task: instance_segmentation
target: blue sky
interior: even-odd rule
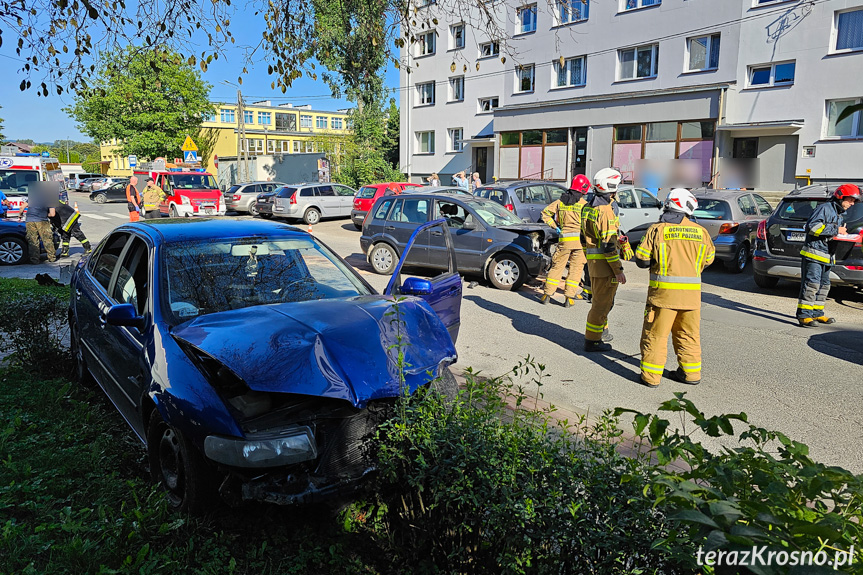
[[[236,101],[236,87],[221,84],[222,79],[235,84],[245,65],[249,70],[243,77],[242,92],[247,103],[269,99],[275,103],[311,104],[315,109],[332,110],[349,107],[349,101],[333,99],[327,86],[322,82],[304,78],[295,81],[286,94],[269,87],[276,77],[267,75],[267,64],[259,55],[252,65],[245,64],[243,42],[250,43],[260,38],[263,30],[263,17],[241,10],[231,17],[231,30],[237,40],[218,61],[213,61],[203,78],[212,85],[211,99],[220,102]],[[35,90],[20,92],[17,87],[25,76],[19,70],[23,64],[14,51],[15,42],[10,36],[0,49],[0,77],[4,78],[4,90],[0,97],[0,118],[4,119],[3,132],[8,139],[30,139],[49,142],[59,139],[90,140],[79,132],[74,121],[61,110],[73,102],[71,95],[57,96],[54,91],[47,98],[36,95]],[[399,79],[398,71],[391,67],[385,71],[387,87],[397,88]],[[35,85],[42,77],[37,75],[30,79]]]

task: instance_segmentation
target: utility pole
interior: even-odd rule
[[[238,162],[240,181],[245,182],[250,180],[248,165],[248,153],[247,149],[248,145],[246,138],[244,116],[244,102],[239,87],[237,91],[238,135]]]

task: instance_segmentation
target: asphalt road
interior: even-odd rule
[[[627,284],[620,288],[609,322],[615,351],[605,354],[586,354],[581,350],[588,303],[565,309],[561,293],[553,303],[542,307],[535,299],[540,283],[534,280],[517,292],[500,292],[481,280],[473,289],[465,283],[457,371],[471,367],[488,375],[500,375],[528,355],[545,365],[544,400],[568,410],[595,415],[618,406],[652,412],[674,392],[684,391],[707,415],[745,411],[754,425],[781,431],[810,446],[812,456],[825,463],[840,465],[859,473],[863,470],[863,294],[846,288],[834,288],[826,310],[838,318],[836,325],[810,330],[799,328],[794,317],[798,285],[783,281],[772,291],[756,288],[749,268],[741,275],[728,274],[718,263],[705,272],[702,309],[703,384],[693,387],[664,380],[659,389],[650,390],[638,384],[639,341],[647,284],[647,271],[626,262]],[[347,219],[319,223],[312,232],[357,268],[375,288],[382,290],[389,278],[372,273],[359,249],[359,233]],[[129,218],[124,203],[93,205],[84,194],[73,194],[71,201],[78,201],[85,233],[95,242]],[[0,275],[31,277],[38,271],[58,269],[47,265],[0,268]],[[668,369],[677,367],[669,344]],[[73,261],[81,251],[73,239]]]

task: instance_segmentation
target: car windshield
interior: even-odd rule
[[[188,190],[195,189],[218,189],[215,180],[212,175],[206,174],[174,174],[170,176],[172,185],[174,189],[184,189]]]
[[[494,227],[499,226],[519,224],[523,223],[522,220],[499,204],[492,201],[477,201],[470,204],[479,216],[488,224]]]
[[[732,219],[730,206],[727,201],[711,199],[698,199],[698,208],[693,212],[694,218],[708,220],[728,220]]]
[[[826,200],[810,199],[794,199],[792,200],[783,200],[777,209],[776,214],[781,218],[787,220],[804,222],[808,220],[815,208]],[[845,221],[850,232],[852,228],[857,229],[863,221],[863,203],[857,203],[848,210],[845,214]]]
[[[358,198],[373,198],[376,192],[376,188],[372,187],[362,187],[355,196]]]
[[[173,243],[165,246],[164,303],[166,315],[171,323],[175,325],[206,314],[261,305],[357,296],[371,293],[349,268],[327,249],[313,240],[305,238],[271,239],[257,237],[240,239],[215,239]]]
[[[0,189],[6,196],[22,196],[27,195],[30,183],[39,181],[39,172],[30,170],[0,170]]]

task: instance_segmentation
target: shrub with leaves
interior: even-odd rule
[[[662,404],[659,411],[680,414],[680,426],[672,429],[669,421],[660,417],[624,409],[616,410],[615,415],[634,413],[635,433],[647,438],[657,463],[649,491],[657,506],[667,508],[676,525],[658,545],[676,559],[697,567],[691,550],[693,541],[705,551],[744,552],[763,546],[777,552],[826,552],[832,560],[837,551],[847,552],[854,546],[853,564],[858,568],[863,562],[863,478],[844,469],[815,462],[809,455],[808,447],[776,431],[771,431],[749,424],[746,413],[706,416],[682,393],[676,393],[675,398]],[[740,568],[707,567],[705,572],[770,574],[779,573],[835,573],[834,566],[781,566],[753,564],[748,571]],[[746,426],[737,436],[737,444],[714,453],[692,437],[695,432],[714,437],[735,437],[734,421]],[[674,461],[684,463],[685,471],[671,470],[666,466]],[[851,565],[852,559],[846,556],[845,563]]]
[[[379,463],[380,481],[378,489],[385,528],[400,572],[426,573],[574,573],[585,574],[674,573],[678,570],[663,554],[652,549],[653,540],[668,537],[666,518],[641,494],[648,479],[641,462],[618,455],[615,446],[619,431],[607,414],[593,428],[580,421],[573,430],[566,421],[557,425],[548,412],[525,407],[531,402],[516,381],[530,376],[535,384],[541,383],[543,367],[528,359],[505,377],[485,381],[468,370],[466,387],[453,402],[435,393],[419,393],[404,399],[404,405],[380,431]]]
[[[0,351],[10,355],[9,359],[13,364],[21,366],[34,373],[42,374],[65,375],[71,368],[68,344],[65,340],[68,335],[68,313],[69,287],[32,289],[29,284],[25,284],[22,289],[4,298],[4,303],[0,310]]]

